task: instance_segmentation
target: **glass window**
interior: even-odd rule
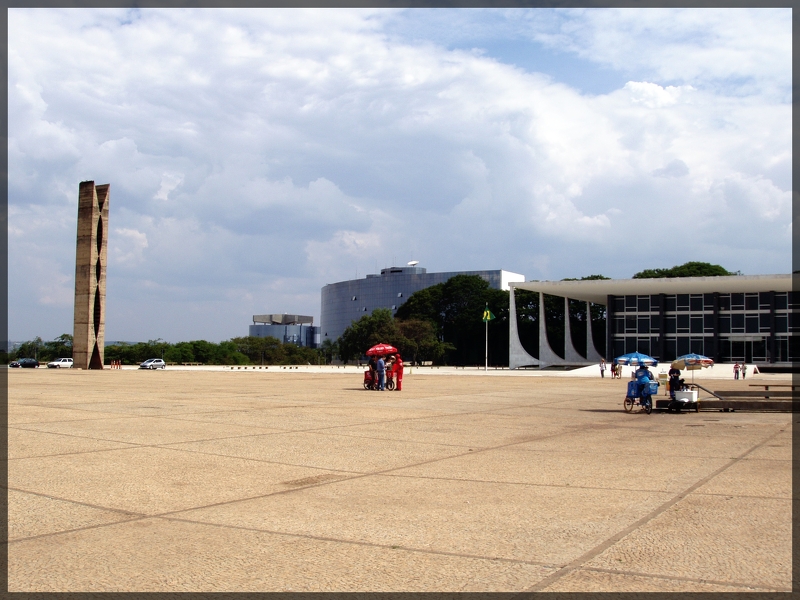
[[[731,317],[731,333],[744,333],[744,314],[732,314]]]
[[[619,356],[625,353],[625,342],[624,338],[618,338],[614,340],[614,356]]]
[[[660,325],[661,319],[660,315],[652,315],[650,318],[650,330],[652,333],[656,333],[660,331]]]
[[[720,294],[719,299],[719,306],[720,310],[726,310],[726,311],[731,309],[731,294]]]
[[[637,306],[637,297],[634,295],[625,295],[625,312],[636,312]]]
[[[672,295],[667,295],[665,298],[665,310],[669,312],[676,312],[676,296]]]
[[[702,316],[691,316],[691,333],[703,333],[704,327],[704,320]]]
[[[757,293],[748,293],[745,297],[745,310],[758,310],[759,306],[759,301]]]
[[[689,319],[689,315],[677,315],[677,329],[678,333],[689,333],[689,328],[690,324]]]
[[[790,312],[792,313],[788,313],[788,324],[790,332],[795,332],[800,331],[800,313]]]
[[[690,343],[690,351],[693,353],[704,355],[705,350],[704,347],[704,342],[703,338],[691,338]]]
[[[661,299],[660,295],[656,294],[652,295],[651,294],[650,300],[651,310],[658,311],[661,305]]]
[[[636,316],[625,316],[625,324],[626,332],[631,333],[637,333],[637,320]]]
[[[689,294],[677,294],[677,311],[689,311],[690,298]]]
[[[676,333],[676,317],[665,317],[664,328],[664,333],[672,334]]]
[[[641,353],[649,355],[650,353],[650,338],[638,338],[637,345],[637,351]]]
[[[776,315],[775,320],[775,329],[776,333],[783,333],[788,332],[788,322],[787,315]]]
[[[639,296],[637,302],[637,308],[639,312],[650,312],[650,296]]]
[[[770,310],[770,296],[771,296],[770,292],[760,292],[759,295],[759,305],[760,309],[765,310]]]
[[[720,316],[719,321],[719,333],[731,333],[731,316]]]
[[[747,315],[745,325],[746,325],[745,330],[746,333],[759,333],[759,315]]]
[[[788,292],[788,302],[789,308],[800,308],[800,293],[796,292]]]
[[[703,295],[692,295],[690,299],[690,310],[693,312],[702,312],[703,308]]]
[[[676,341],[676,350],[678,357],[689,353],[690,349],[689,338],[687,337],[679,337]]]
[[[614,299],[614,312],[619,313],[624,312],[624,297],[619,296],[615,296]]]
[[[710,294],[704,294],[703,299],[704,304],[704,308],[707,310],[713,310],[714,304],[714,294],[712,293]]]
[[[785,293],[775,293],[775,306],[776,310],[784,310],[788,308],[788,295]]]
[[[771,314],[759,314],[759,326],[760,332],[764,332],[769,333],[771,325]]]
[[[614,320],[614,333],[625,333],[625,317],[616,317]]]
[[[672,360],[677,357],[676,344],[676,340],[667,338],[665,346],[665,350],[666,356],[662,358],[665,360]]]
[[[637,333],[643,334],[644,333],[650,333],[650,321],[649,317],[638,317],[638,329]]]
[[[740,293],[732,293],[731,296],[731,310],[744,310],[744,294]]]
[[[703,316],[704,324],[704,331],[707,333],[714,333],[714,314],[706,314]]]
[[[628,353],[632,352],[637,351],[637,338],[632,336],[628,336],[630,337],[625,338],[625,352],[623,353]]]

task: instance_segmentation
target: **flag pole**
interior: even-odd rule
[[[487,317],[485,320],[485,372],[488,371],[488,323],[489,319]],[[488,301],[486,304],[486,311],[488,311]]]

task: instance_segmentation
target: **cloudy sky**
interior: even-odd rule
[[[221,340],[246,334],[253,313],[288,312],[319,316],[321,286],[416,260],[430,271],[506,269],[535,280],[596,274],[623,279],[644,268],[669,267],[691,260],[708,261],[745,274],[789,273],[791,262],[791,9],[594,9],[584,10],[392,9],[196,9],[9,9],[9,336],[11,340],[51,339],[72,329],[78,183],[84,179],[111,184],[106,340]]]

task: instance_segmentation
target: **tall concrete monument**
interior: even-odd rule
[[[103,369],[104,355],[104,337],[107,249],[109,198],[109,184],[95,185],[94,181],[80,182],[77,230],[73,346],[73,367],[83,369]]]

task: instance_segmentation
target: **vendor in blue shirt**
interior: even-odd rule
[[[385,364],[384,357],[382,356],[378,359],[376,368],[378,375],[378,390],[383,391],[385,390]]]

